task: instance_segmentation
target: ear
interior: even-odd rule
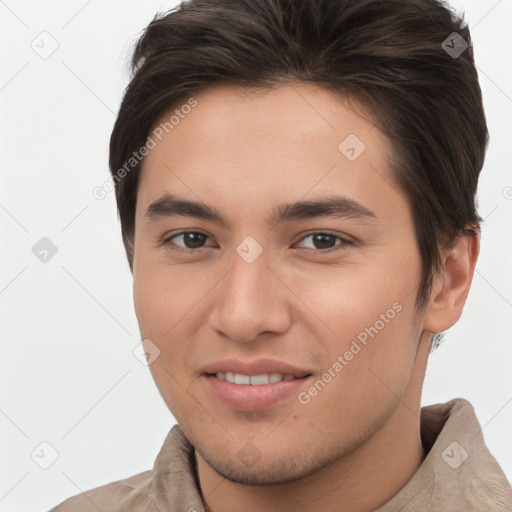
[[[450,249],[441,250],[442,260],[442,272],[435,278],[429,302],[427,306],[423,320],[423,329],[433,333],[438,333],[446,330],[452,326],[459,320],[470,289],[480,248],[480,236],[477,229],[473,234],[467,234],[461,235]]]

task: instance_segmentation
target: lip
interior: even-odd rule
[[[232,409],[243,411],[254,411],[267,409],[298,393],[301,387],[305,386],[310,379],[311,375],[291,380],[259,385],[242,385],[231,383],[227,381],[219,379],[214,375],[203,374],[201,377],[208,392],[216,397],[225,405]]]
[[[206,365],[202,370],[201,378],[208,393],[213,395],[225,405],[232,409],[243,411],[254,411],[267,409],[297,394],[301,388],[305,386],[312,376],[313,372],[304,368],[283,361],[268,359],[260,359],[252,361],[244,361],[237,359],[225,359]],[[214,375],[219,372],[232,372],[251,376],[264,374],[279,373],[283,375],[294,375],[296,379],[259,385],[241,385],[232,383],[219,379]]]
[[[204,374],[214,374],[220,372],[230,372],[253,376],[262,374],[279,373],[285,375],[293,375],[300,378],[312,373],[312,371],[307,369],[292,365],[288,362],[270,359],[259,359],[252,361],[243,361],[239,359],[224,359],[208,364],[199,371]]]

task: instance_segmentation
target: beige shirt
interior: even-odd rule
[[[471,404],[463,399],[455,399],[446,403],[423,407],[421,411],[421,437],[427,455],[417,472],[395,497],[375,512],[424,512],[428,511],[445,512],[512,512],[512,489],[503,472],[485,445],[480,425]],[[196,477],[194,449],[179,426],[175,425],[168,434],[151,470],[91,490],[66,500],[49,512],[165,512],[205,512]]]

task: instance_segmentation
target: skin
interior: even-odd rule
[[[464,235],[451,250],[442,251],[444,272],[436,278],[430,300],[422,313],[414,308],[422,263],[414,236],[411,212],[403,192],[397,187],[386,159],[391,150],[390,141],[373,124],[358,102],[310,84],[295,84],[264,91],[217,85],[194,95],[199,104],[149,152],[144,162],[137,197],[133,267],[135,308],[143,340],[149,338],[162,352],[149,368],[165,402],[196,449],[197,474],[207,509],[213,512],[249,511],[372,511],[389,501],[415,473],[424,457],[419,425],[421,391],[433,332],[445,331],[459,319],[470,286],[478,251],[478,238]],[[364,329],[375,324],[396,302],[402,309],[305,405],[295,395],[262,411],[240,411],[224,405],[208,391],[200,370],[207,364],[230,356],[247,361],[265,357],[278,359],[312,371],[314,381],[321,377]],[[276,205],[321,197],[335,193],[357,201],[375,214],[375,218],[317,218],[269,223],[267,217]],[[166,193],[205,203],[219,210],[231,228],[206,220],[183,216],[148,218],[147,206]],[[352,163],[337,148],[349,134],[355,134],[367,147]],[[240,257],[235,248],[251,235],[264,251],[250,264]],[[168,238],[186,231],[205,233],[203,245],[187,246],[184,237]],[[333,234],[328,246],[317,243],[310,232]],[[248,466],[238,454],[249,448],[258,460]],[[324,248],[343,244],[337,235],[354,242],[326,255]],[[313,382],[309,380],[300,391],[307,391]],[[188,247],[197,252],[178,252]],[[168,112],[154,124],[170,117]]]

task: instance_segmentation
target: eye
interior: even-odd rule
[[[172,249],[183,252],[198,252],[197,249],[203,248],[204,242],[210,237],[204,233],[191,231],[189,232],[181,232],[167,238],[163,241],[163,245],[173,245]],[[181,240],[181,245],[176,243],[175,240]]]
[[[313,246],[305,249],[310,250],[314,252],[327,253],[346,249],[348,246],[353,245],[353,242],[338,235],[322,232],[317,232],[315,233],[311,233],[304,237],[302,241],[310,239]],[[336,245],[336,240],[342,241]]]

